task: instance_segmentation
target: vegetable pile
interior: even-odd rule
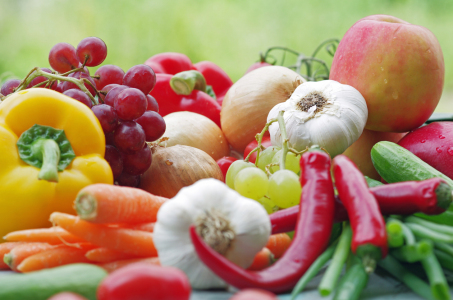
[[[443,85],[444,67],[440,45],[430,31],[391,16],[377,15],[361,19],[350,28],[341,41],[330,39],[318,46],[310,57],[286,47],[271,47],[235,84],[219,66],[208,61],[194,63],[185,54],[170,52],[155,54],[144,63],[133,66],[126,72],[114,65],[102,65],[92,76],[87,67],[98,67],[107,56],[107,46],[97,37],[84,38],[77,47],[60,42],[49,51],[49,68],[33,68],[23,80],[11,79],[1,85],[0,104],[0,198],[0,229],[5,241],[0,244],[0,269],[13,271],[0,278],[0,299],[100,299],[190,299],[193,290],[238,290],[230,299],[278,299],[278,294],[289,293],[295,300],[317,274],[322,278],[317,287],[321,296],[333,295],[333,299],[360,299],[374,273],[378,276],[392,276],[424,299],[451,299],[449,280],[453,267],[453,121],[427,122],[439,100]],[[332,68],[315,56],[324,48],[333,58]],[[281,50],[284,54],[280,63],[273,54]],[[286,55],[294,57],[291,64],[285,62]]]

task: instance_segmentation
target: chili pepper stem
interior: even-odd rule
[[[58,144],[54,140],[50,139],[38,139],[33,145],[31,149],[34,156],[38,157],[42,157],[42,166],[40,171],[38,175],[38,179],[42,179],[46,180],[50,182],[58,182],[58,171],[57,167],[60,159],[60,150]]]
[[[362,262],[366,272],[367,274],[374,272],[375,269],[377,264],[377,261],[381,259],[382,256],[380,248],[374,245],[370,244],[365,244],[358,247],[357,247],[356,251],[356,255],[362,259]]]
[[[176,74],[172,77],[170,81],[170,85],[173,90],[176,94],[183,95],[190,95],[193,90],[198,90],[206,92],[206,81],[203,75],[199,72],[194,70],[184,71]]]

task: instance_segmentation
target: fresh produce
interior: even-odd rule
[[[3,243],[0,243],[0,258],[2,258],[7,254],[14,248],[23,243],[17,242],[7,242]],[[10,266],[3,260],[0,259],[0,270],[6,270],[10,269]]]
[[[244,169],[247,168],[252,168],[256,166],[253,163],[247,162],[243,160],[235,160],[230,166],[226,174],[225,181],[226,185],[232,189],[235,189],[235,179],[238,173]]]
[[[420,212],[427,214],[439,214],[445,211],[452,202],[453,197],[451,193],[452,188],[439,178],[434,178],[421,181],[411,181],[389,184],[370,188],[370,190],[375,197],[378,203],[380,212],[384,215],[398,214],[399,215],[408,215]],[[299,206],[289,208],[278,211],[270,215],[273,234],[292,231],[295,228],[299,211]],[[335,214],[334,221],[341,222],[347,220],[348,216],[342,203],[336,196],[335,207]]]
[[[99,265],[109,273],[111,273],[114,271],[129,265],[137,263],[142,263],[160,266],[160,263],[158,257],[151,257],[147,258],[140,258],[128,259],[118,260],[111,262],[99,264]]]
[[[170,267],[155,266],[147,264],[137,263],[125,267],[113,272],[103,279],[97,291],[97,299],[102,300],[146,299],[176,300],[189,300],[191,292],[191,288],[187,277],[183,272],[176,268]]]
[[[48,300],[87,300],[86,298],[77,294],[70,292],[63,292],[56,294],[49,298]]]
[[[204,258],[195,252],[189,238],[189,226],[207,244],[224,259],[243,268],[250,266],[255,256],[268,242],[270,231],[269,217],[263,207],[255,201],[243,197],[218,180],[212,179],[202,179],[190,186],[182,189],[172,200],[165,203],[159,211],[153,237],[158,253],[161,264],[176,267],[185,272],[189,279],[192,287],[198,289],[221,287],[227,286],[221,279],[213,274],[202,262]]]
[[[354,162],[359,169],[364,175],[376,180],[380,180],[380,176],[377,171],[376,171],[372,162],[370,153],[373,146],[377,143],[381,141],[388,141],[396,143],[407,133],[381,132],[364,129],[359,139],[346,149],[342,154],[346,155],[350,159]]]
[[[17,245],[8,252],[3,255],[3,260],[11,270],[18,272],[18,265],[27,257],[40,252],[53,248],[51,244],[36,242],[38,243],[24,243]]]
[[[189,57],[188,58],[185,54],[172,52],[163,52],[165,53],[160,53],[153,56],[146,60],[145,64],[149,66],[155,70],[156,74],[162,73],[166,74],[170,74],[174,75],[180,72],[186,71],[192,69],[192,63]]]
[[[39,88],[12,94],[0,104],[0,134],[2,141],[0,148],[0,163],[2,167],[0,191],[2,208],[0,215],[0,232],[2,236],[11,231],[23,229],[49,226],[48,216],[52,211],[73,212],[72,201],[79,190],[90,183],[113,183],[112,171],[104,158],[105,142],[101,128],[93,113],[84,105],[55,91]]]
[[[256,148],[258,144],[258,141],[255,139],[248,144],[244,150],[243,157],[246,158],[252,150]],[[261,145],[265,148],[272,146],[272,144],[269,136],[263,136],[261,143]],[[257,155],[257,152],[253,152],[250,156],[248,161],[254,163],[255,163]]]
[[[141,182],[139,187],[155,195],[170,198],[176,195],[182,187],[188,186],[203,178],[214,178],[219,180],[223,180],[223,176],[221,170],[213,158],[203,151],[193,147],[181,145],[176,145],[171,147],[162,147],[158,146],[152,148],[153,156],[153,161],[149,169],[141,176]]]
[[[438,177],[444,180],[453,188],[453,180],[423,161],[408,150],[394,143],[383,141],[374,145],[371,151],[371,156],[374,166],[381,177],[388,183],[415,180],[423,180],[431,178]]]
[[[0,298],[6,300],[28,299],[39,300],[46,300],[54,294],[65,291],[79,294],[91,300],[96,300],[96,291],[99,284],[103,278],[107,276],[107,272],[100,267],[88,264],[74,264],[35,272],[27,274],[12,274],[2,276],[0,283]]]
[[[47,243],[53,245],[61,244],[62,240],[68,243],[75,243],[86,242],[79,237],[72,234],[58,226],[54,226],[49,228],[43,228],[24,230],[14,231],[9,233],[3,237],[7,241],[30,242],[34,242]]]
[[[261,289],[247,288],[248,289],[243,289],[238,292],[232,296],[229,300],[253,300],[257,299],[264,300],[278,300],[277,296],[270,292]]]
[[[399,145],[407,149],[425,162],[450,178],[453,179],[453,171],[451,167],[453,162],[453,122],[434,122],[416,129],[408,134],[397,143]]]
[[[270,266],[274,261],[274,256],[270,250],[265,247],[259,251],[255,256],[252,263],[247,269],[247,270],[254,271],[258,271]]]
[[[300,197],[302,189],[299,182],[299,178],[293,171],[287,170],[278,170],[269,178],[269,182],[268,195],[272,200],[274,204],[281,208],[287,208],[298,205],[300,201]]]
[[[362,174],[352,162],[345,155],[339,155],[333,159],[333,175],[335,179],[335,184],[341,201],[347,210],[353,233],[351,247],[352,252],[363,260],[363,264],[367,273],[372,272],[376,266],[377,261],[387,255],[388,249],[385,222],[380,212],[377,200],[368,188],[368,186]]]
[[[366,129],[377,131],[400,132],[406,132],[422,125],[433,112],[441,97],[444,81],[444,61],[441,48],[434,34],[424,27],[411,24],[395,17],[386,15],[372,15],[359,20],[344,35],[337,49],[331,66],[330,79],[352,86],[362,94],[366,101],[369,113]]]
[[[247,74],[237,81],[228,91],[223,101],[221,115],[221,127],[230,145],[239,152],[243,152],[244,148],[254,139],[255,135],[262,130],[266,123],[266,119],[270,110],[277,104],[287,100],[298,86],[305,81],[302,77],[293,71],[285,67],[277,66],[270,66],[261,68]]]
[[[355,300],[359,299],[361,291],[366,287],[369,277],[364,268],[361,264],[360,260],[354,259],[352,266],[348,269],[346,271],[345,275],[341,279],[337,288],[337,290],[333,299],[336,300]]]
[[[201,73],[204,77],[208,86],[208,90],[210,86],[214,93],[215,98],[220,105],[222,105],[223,99],[231,86],[234,84],[227,73],[218,66],[212,62],[208,61],[202,61],[197,63],[192,66]]]
[[[217,275],[230,284],[238,288],[259,288],[274,292],[283,292],[293,288],[299,279],[327,246],[333,223],[334,209],[334,194],[330,170],[330,157],[325,153],[315,151],[305,153],[301,160],[301,167],[304,171],[301,176],[302,192],[300,206],[304,208],[299,215],[297,226],[291,245],[280,259],[270,267],[258,272],[247,271],[218,254],[205,243],[193,225],[189,230],[193,245],[201,261]]]
[[[229,156],[224,156],[216,161],[220,168],[223,175],[224,180],[224,182],[229,168],[234,161],[238,160],[237,158]]]
[[[291,243],[291,238],[285,233],[280,233],[278,234],[272,234],[269,238],[267,245],[266,243],[266,248],[268,248],[274,256],[277,259],[283,256],[284,252],[287,250]]]
[[[152,234],[147,232],[119,227],[109,227],[105,225],[92,223],[82,220],[78,217],[61,213],[55,212],[50,215],[50,221],[55,224],[63,228],[69,232],[82,238],[89,242],[102,247],[106,247],[134,255],[148,257],[157,256],[157,252],[154,243]]]
[[[91,262],[102,263],[107,263],[122,260],[129,259],[133,259],[140,258],[140,256],[138,256],[126,253],[119,251],[113,250],[109,248],[102,247],[98,247],[88,251],[85,253],[85,257]]]
[[[77,212],[81,219],[96,223],[101,223],[105,224],[112,223],[132,223],[155,222],[156,218],[157,212],[163,203],[169,199],[157,196],[139,189],[126,187],[121,187],[104,184],[94,184],[81,189],[77,195],[74,205]]]
[[[165,116],[166,129],[163,136],[169,139],[165,141],[166,146],[183,145],[194,147],[204,151],[211,156],[214,160],[218,160],[223,157],[229,155],[230,151],[228,143],[222,131],[215,123],[205,116],[199,114],[186,111],[175,112]]]
[[[275,105],[270,111],[267,117],[268,121],[276,117],[279,111],[285,111],[284,116],[289,145],[296,150],[300,151],[313,145],[318,145],[323,148],[333,157],[342,153],[360,137],[367,119],[368,113],[365,100],[359,92],[351,86],[339,84],[338,82],[329,80],[317,82],[309,82],[299,85],[285,102]],[[269,131],[272,144],[278,147],[282,146],[281,132],[277,123],[270,124]]]

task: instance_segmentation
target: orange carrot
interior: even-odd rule
[[[122,267],[135,263],[148,263],[154,265],[160,265],[159,259],[156,257],[153,257],[149,258],[143,258],[131,259],[114,261],[109,263],[99,264],[97,265],[103,268],[108,272],[110,273]]]
[[[5,257],[3,256],[9,253],[9,252],[17,246],[22,244],[24,243],[18,242],[7,242],[3,243],[0,243],[0,270],[6,270],[11,268],[5,263],[3,259]]]
[[[78,215],[83,219],[91,222],[104,224],[113,223],[132,223],[155,222],[156,218],[157,212],[163,203],[169,199],[157,196],[140,189],[128,187],[103,184],[92,184],[82,189],[78,194],[75,201],[75,207]]]
[[[89,260],[85,257],[86,251],[93,249],[94,245],[87,243],[83,243],[79,244],[73,244],[73,246],[63,245],[53,246],[53,248],[34,254],[24,259],[17,267],[19,272],[28,272],[65,265],[73,263],[89,263]]]
[[[149,232],[153,232],[154,230],[155,222],[150,222],[148,223],[128,224],[122,224],[121,227],[128,228],[132,229],[145,231]]]
[[[78,217],[67,214],[57,212],[53,212],[50,217],[51,222],[63,228],[69,232],[87,241],[99,246],[108,248],[126,253],[143,257],[148,257],[157,256],[157,251],[153,242],[153,234],[148,232],[118,227],[117,228],[99,224],[95,224],[82,220]]]
[[[112,262],[114,261],[128,259],[139,258],[137,256],[118,251],[110,249],[111,248],[98,247],[100,248],[93,249],[87,252],[86,255],[87,259],[93,262],[104,263]]]
[[[56,227],[46,228],[34,229],[14,231],[7,234],[4,238],[7,241],[37,242],[47,243],[52,245],[56,245],[65,243],[81,243],[86,241],[68,232],[60,227],[54,226]]]
[[[274,261],[274,257],[270,250],[268,248],[264,247],[261,251],[256,254],[253,262],[248,268],[248,270],[254,271],[258,271],[263,269],[271,265]]]
[[[273,254],[275,259],[277,259],[281,257],[288,248],[291,243],[291,238],[285,233],[281,233],[277,234],[271,235],[266,246],[265,247],[269,249],[272,253]]]
[[[24,243],[15,247],[8,253],[4,255],[4,262],[14,271],[18,271],[17,267],[23,260],[32,255],[48,250],[53,248],[55,246],[45,243]]]

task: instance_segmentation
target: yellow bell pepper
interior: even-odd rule
[[[105,138],[100,124],[93,112],[85,105],[60,93],[48,89],[38,88],[21,91],[6,98],[0,105],[0,233],[2,237],[10,231],[32,228],[47,227],[51,225],[48,220],[50,213],[54,211],[59,211],[75,214],[73,203],[79,190],[90,184],[97,183],[113,184],[113,176],[110,166],[104,158],[105,148]],[[33,147],[26,146],[25,152],[18,153],[22,146],[18,142],[23,132],[30,132],[37,128],[35,124],[52,127],[63,131],[71,146],[56,143],[43,138]],[[29,155],[32,161],[42,161],[42,170],[24,161],[23,156]],[[72,157],[67,157],[68,147],[73,149]],[[25,133],[23,139],[26,144],[30,142]],[[59,165],[61,153],[61,160],[66,160],[66,165]],[[44,132],[36,129],[34,134]]]

